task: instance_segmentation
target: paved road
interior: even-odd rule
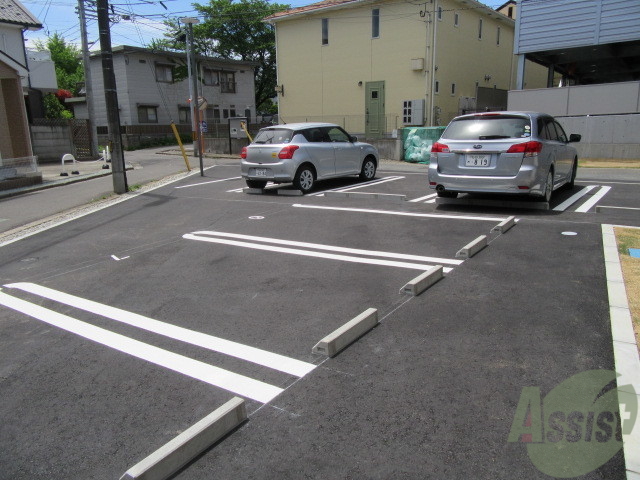
[[[590,185],[595,187],[563,209],[546,211],[435,205],[424,187],[424,166],[384,165],[376,183],[364,186],[351,180],[322,184],[323,188],[406,195],[407,202],[321,196],[250,195],[243,193],[237,165],[220,161],[202,177],[191,176],[0,248],[0,465],[0,479],[118,478],[124,471],[235,395],[246,398],[250,417],[247,423],[175,477],[182,479],[241,478],[546,478],[529,460],[525,444],[506,442],[522,387],[539,386],[544,394],[572,375],[591,369],[614,369],[602,246],[601,223],[639,223],[627,208],[637,208],[639,181],[582,176],[575,192],[558,192],[553,209]],[[378,308],[381,324],[332,360],[310,353],[317,340],[369,307]],[[436,262],[447,267],[446,278],[417,298],[398,294],[402,285]],[[621,453],[584,478],[624,478],[624,459]],[[454,253],[483,233],[491,244],[476,256],[461,263]],[[519,224],[503,235],[490,232],[493,226],[515,213]],[[49,209],[55,189],[21,199],[26,203],[45,198]],[[596,211],[590,200],[603,193],[597,203],[626,209]],[[260,350],[250,360],[237,353],[246,345]],[[182,336],[166,334],[166,325],[183,327]],[[209,349],[189,342],[206,333]],[[277,366],[267,360],[279,354]],[[220,379],[231,371],[230,382]]]

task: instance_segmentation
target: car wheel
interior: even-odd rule
[[[315,182],[315,175],[313,169],[308,165],[302,165],[297,171],[293,180],[293,183],[295,187],[305,193],[309,192],[312,189]]]
[[[542,196],[539,200],[549,203],[553,192],[553,178],[554,178],[552,169],[550,169],[548,173],[546,178],[544,191]]]
[[[567,183],[569,189],[573,189],[575,185],[575,181],[577,173],[578,163],[577,158],[575,158],[573,162],[573,164],[569,180]]]
[[[252,180],[246,179],[246,183],[249,188],[262,189],[266,186],[267,182],[267,181]]]
[[[436,192],[437,196],[443,198],[457,198],[458,194],[457,192],[453,191],[443,190],[445,191],[440,191]]]
[[[374,160],[368,157],[363,161],[361,172],[359,176],[361,180],[367,181],[375,179],[376,169],[376,164]]]

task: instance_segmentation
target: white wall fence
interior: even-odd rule
[[[576,145],[579,155],[583,158],[640,159],[640,81],[609,84],[574,86],[555,88],[508,91],[508,110],[545,112],[558,118],[568,134],[575,133],[582,135],[582,141]]]

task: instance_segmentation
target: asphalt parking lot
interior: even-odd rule
[[[637,225],[639,180],[579,177],[574,191],[559,190],[547,211],[524,205],[507,209],[493,203],[440,206],[426,184],[426,166],[382,166],[375,181],[364,185],[353,178],[326,182],[307,196],[292,196],[291,188],[268,188],[265,194],[246,194],[237,165],[222,164],[207,170],[205,177],[192,176],[2,247],[0,313],[0,462],[2,479],[119,478],[128,468],[234,396],[245,398],[250,420],[174,477],[182,479],[242,478],[549,478],[532,465],[523,445],[506,442],[522,387],[539,386],[544,393],[572,375],[591,369],[614,369],[601,228],[602,223]],[[378,309],[381,324],[331,360],[310,352],[315,342],[371,306]],[[403,284],[436,263],[445,266],[445,278],[417,298],[398,293]],[[585,478],[626,478],[622,452]],[[469,260],[456,259],[456,252],[482,234],[488,236],[489,246]],[[513,214],[518,224],[503,235],[490,230]],[[382,195],[340,197],[327,191]]]

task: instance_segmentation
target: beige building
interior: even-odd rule
[[[413,125],[445,125],[456,115],[469,111],[506,108],[507,91],[515,86],[516,61],[513,52],[515,21],[475,0],[434,0],[422,3],[391,0],[328,0],[278,13],[265,19],[276,27],[276,35],[279,114],[285,122],[321,120],[335,122],[352,132],[365,133],[368,138],[388,135],[395,129]],[[532,65],[526,79],[528,89],[546,85],[546,70]]]

